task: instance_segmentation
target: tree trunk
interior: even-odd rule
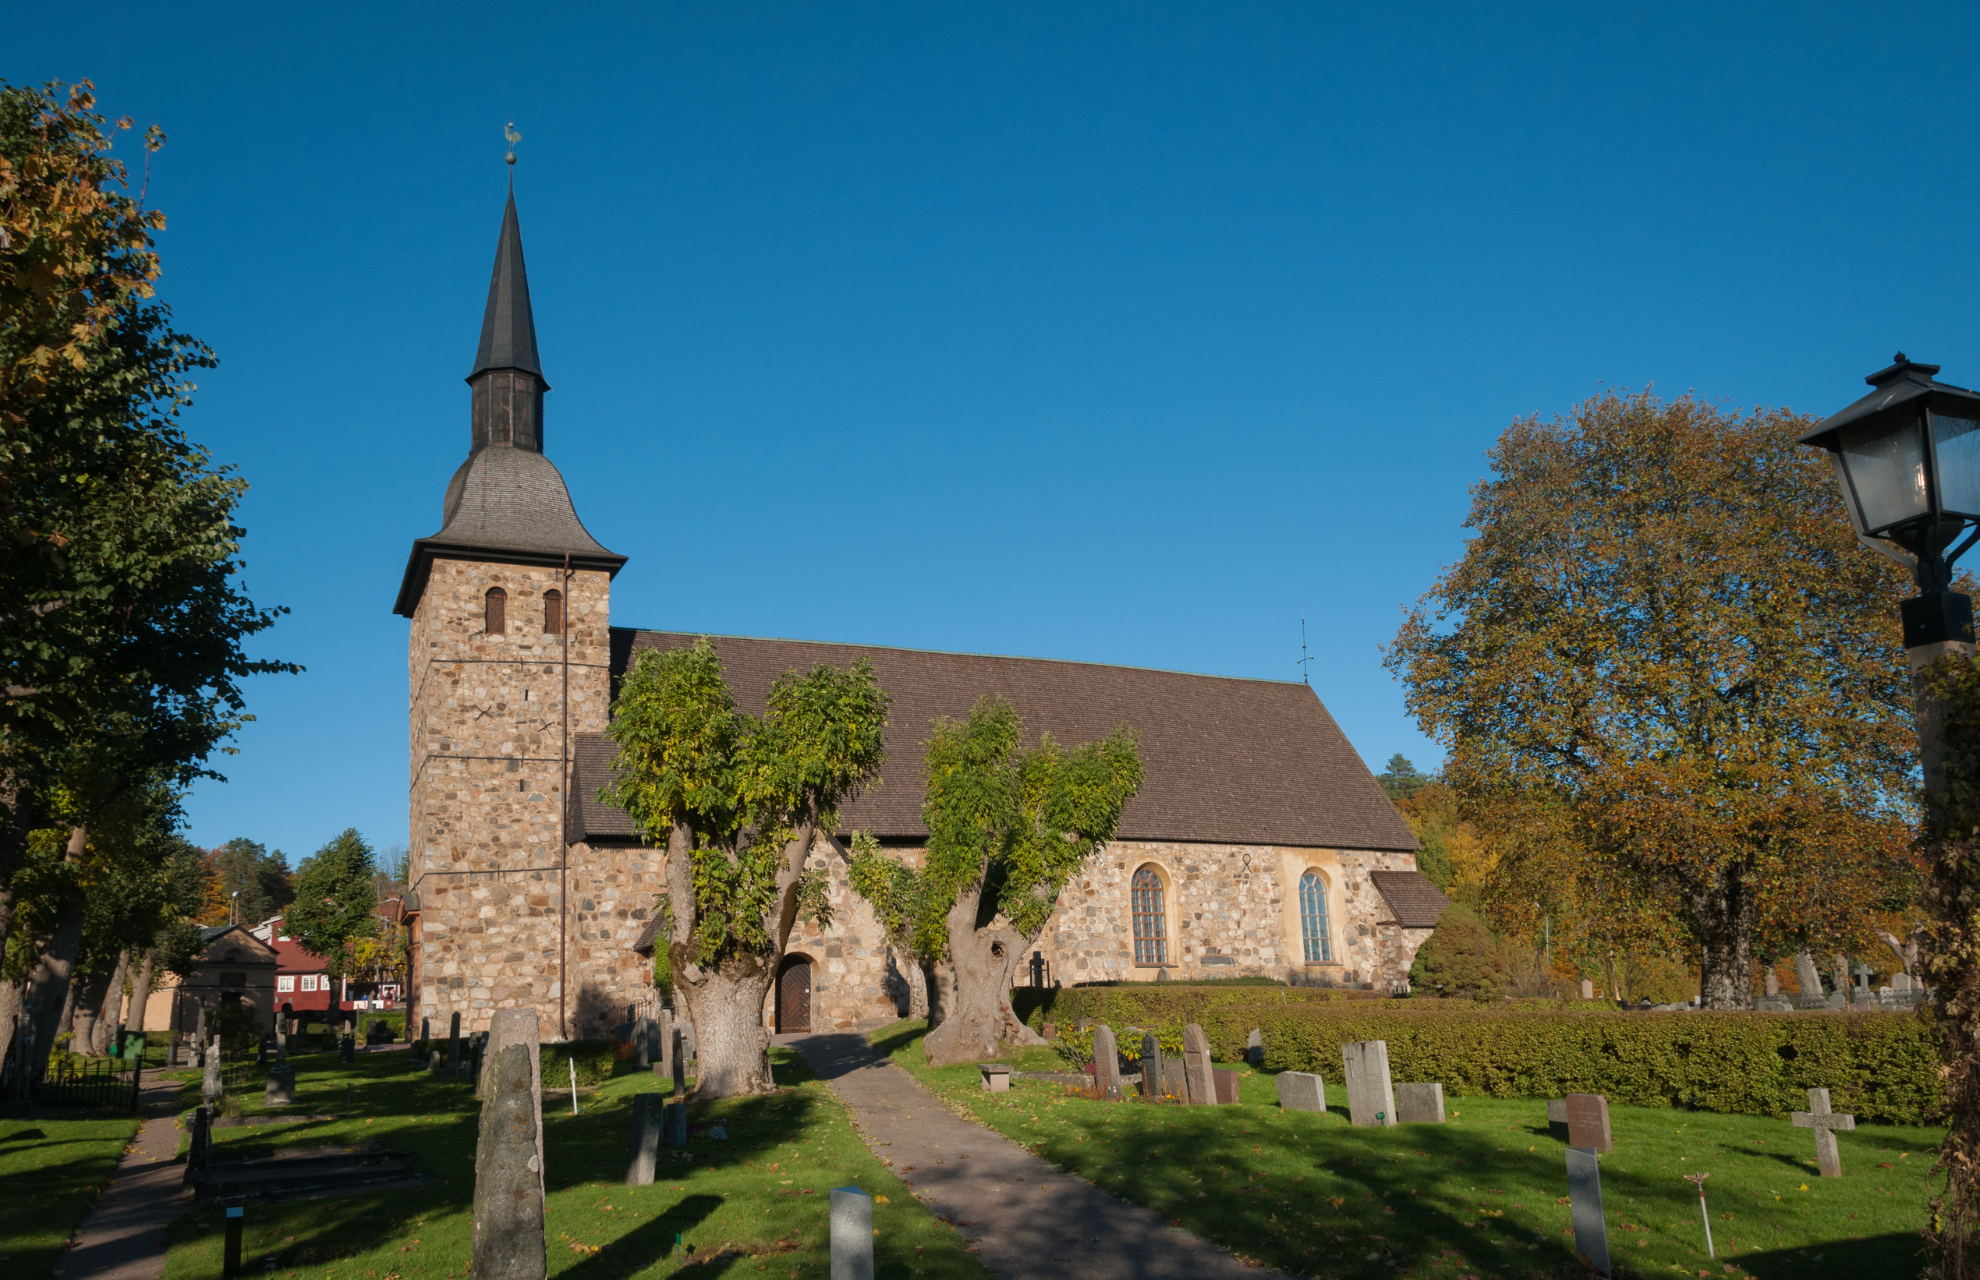
[[[107,1056],[117,1042],[117,1034],[123,1022],[123,1005],[126,983],[129,973],[129,951],[119,952],[117,963],[97,1017],[91,1051],[93,1056]]]
[[[158,952],[154,949],[145,951],[132,986],[131,1000],[126,1020],[126,1028],[141,1036],[146,1030],[146,1008],[151,991]]]
[[[71,978],[81,947],[86,911],[83,893],[78,889],[67,896],[53,932],[30,976],[31,990],[36,1007],[35,1038],[32,1053],[32,1070],[37,1080],[45,1072],[47,1060],[74,1001]],[[75,827],[71,832],[68,848],[69,861],[80,862],[86,844],[86,827]]]
[[[761,1013],[777,967],[759,956],[733,957],[710,969],[690,961],[691,949],[677,943],[672,958],[677,1000],[685,1004],[696,1035],[697,1061],[695,1099],[763,1094],[776,1091],[768,1060],[769,1035]]]
[[[26,789],[17,785],[10,788],[4,798],[4,813],[0,813],[0,956],[5,956],[18,905],[15,877],[26,858],[33,825],[31,813],[33,801]]]
[[[945,961],[923,961],[921,967],[923,992],[927,1005],[927,1023],[930,1030],[940,1025],[953,1005],[953,966]]]
[[[25,1002],[24,983],[0,980],[0,1062],[4,1062],[14,1050],[14,1041],[20,1030],[20,1020],[24,1014]]]
[[[1735,863],[1721,867],[1707,883],[1688,894],[1691,931],[1700,949],[1701,969],[1700,1007],[1715,1010],[1742,1010],[1752,1006],[1752,940],[1758,905],[1744,873]]]
[[[924,1037],[924,1048],[929,1064],[939,1066],[987,1059],[999,1053],[1002,1044],[1043,1044],[1044,1040],[1017,1019],[1009,1004],[1012,983],[1029,940],[998,920],[978,929],[974,922],[980,903],[980,890],[959,895],[948,916],[949,956],[955,975],[954,1003],[939,1026]]]
[[[71,1051],[86,1056],[101,1056],[97,1047],[99,1040],[98,1031],[115,974],[115,970],[103,970],[92,974],[84,981],[72,984],[77,993],[73,1011]]]
[[[927,975],[919,958],[912,953],[901,948],[894,948],[896,963],[906,986],[908,996],[906,1016],[910,1018],[929,1020],[929,1005]]]

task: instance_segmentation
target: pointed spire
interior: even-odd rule
[[[511,190],[503,218],[476,360],[467,380],[492,369],[517,369],[542,378],[538,357],[535,329],[515,201]]]

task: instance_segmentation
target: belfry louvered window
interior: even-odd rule
[[[1135,964],[1140,965],[1167,965],[1165,916],[1163,898],[1163,885],[1157,870],[1146,865],[1136,871],[1131,882],[1131,909]]]
[[[1331,963],[1331,943],[1326,904],[1326,882],[1317,872],[1307,871],[1299,881],[1299,895],[1300,919],[1305,963]]]
[[[563,596],[558,590],[552,589],[543,594],[543,633],[548,636],[560,636],[563,629]]]
[[[493,587],[485,594],[485,614],[484,633],[491,636],[506,634],[506,592],[501,587]]]

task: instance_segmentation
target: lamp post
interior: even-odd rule
[[[1928,814],[1947,799],[1943,754],[1948,708],[1926,673],[1940,658],[1970,659],[1975,645],[1971,599],[1952,589],[1952,565],[1980,536],[1980,394],[1934,380],[1940,366],[1912,362],[1899,352],[1892,365],[1867,377],[1873,391],[1804,435],[1800,442],[1828,449],[1858,540],[1910,569],[1921,593],[1902,602],[1903,640],[1912,677],[1914,706]],[[1980,1245],[1980,1022],[1973,1014],[1977,972],[1970,848],[1952,834],[1934,854],[1927,892],[1938,953],[1928,961],[1942,1041],[1949,1127],[1935,1173],[1944,1172],[1947,1182],[1929,1204],[1929,1233],[1941,1280],[1972,1280]],[[1951,818],[1931,817],[1927,832]]]

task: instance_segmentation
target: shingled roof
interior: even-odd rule
[[[1389,907],[1397,924],[1404,928],[1434,928],[1451,900],[1435,887],[1434,883],[1418,871],[1377,871],[1369,872],[1370,879]]]
[[[870,658],[880,685],[892,696],[882,786],[846,806],[842,823],[885,839],[922,840],[923,747],[936,717],[963,718],[982,694],[1001,695],[1023,714],[1028,741],[1044,732],[1073,745],[1098,739],[1122,722],[1138,730],[1148,777],[1123,814],[1120,838],[1402,851],[1419,848],[1412,834],[1310,687],[1300,683],[1219,677],[1095,664],[773,639],[711,637],[741,707],[760,714],[771,682],[785,671]],[[607,738],[580,736],[574,742],[578,804],[571,807],[572,839],[637,839],[628,815],[595,799],[616,749]],[[613,674],[623,673],[638,648],[677,648],[693,643],[693,635],[613,628]]]

